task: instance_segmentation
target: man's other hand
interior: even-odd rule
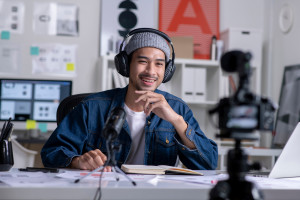
[[[94,150],[87,152],[80,156],[74,157],[71,163],[70,167],[73,168],[84,170],[93,170],[99,167],[104,165],[107,159],[106,155],[102,153],[99,149],[95,149],[97,150]],[[111,166],[108,166],[104,168],[104,172],[111,172]]]

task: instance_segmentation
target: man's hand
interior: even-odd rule
[[[156,114],[159,117],[173,124],[173,122],[177,120],[179,116],[170,106],[166,100],[163,95],[150,91],[135,91],[136,94],[140,94],[141,95],[135,102],[135,103],[139,103],[143,102],[144,104],[144,111],[147,116],[152,112]]]
[[[99,149],[97,149],[84,153],[83,155],[73,158],[70,167],[73,168],[84,170],[93,170],[101,166],[103,166],[107,159],[106,155],[102,153]],[[107,166],[106,168],[105,166],[104,172],[111,172],[111,166]]]
[[[187,124],[184,120],[182,116],[176,113],[170,106],[163,95],[150,91],[135,91],[136,94],[140,94],[141,96],[134,102],[137,103],[144,102],[144,112],[148,115],[152,112],[156,114],[159,117],[167,121],[168,121],[175,127],[176,131],[182,140],[183,144],[192,149],[196,148],[193,142],[188,139],[185,134],[185,133],[187,129]]]

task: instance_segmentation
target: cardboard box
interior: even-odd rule
[[[175,53],[175,57],[178,58],[184,58],[193,59],[194,57],[193,39],[193,37],[189,36],[175,36],[170,38],[173,44]]]

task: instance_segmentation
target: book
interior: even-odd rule
[[[192,170],[183,168],[170,166],[164,165],[160,165],[156,166],[152,165],[137,165],[123,164],[121,167],[121,168],[125,173],[144,174],[165,174],[176,175],[174,174],[183,175],[203,175],[202,173]]]

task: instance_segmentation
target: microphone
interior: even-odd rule
[[[103,135],[106,140],[113,140],[117,138],[121,130],[126,118],[126,113],[124,109],[120,107],[118,107],[113,109],[105,124],[105,126],[103,130]]]

